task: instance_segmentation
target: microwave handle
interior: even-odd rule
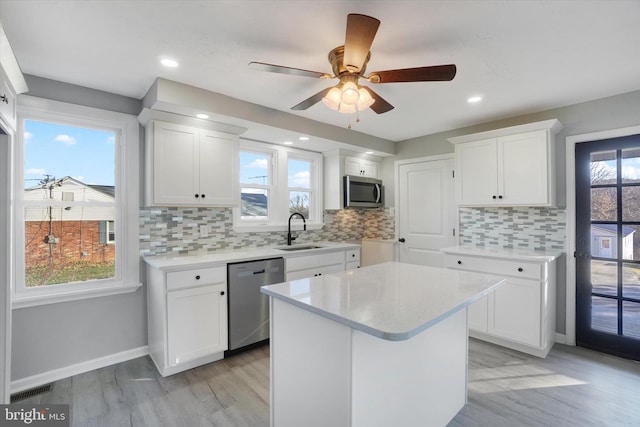
[[[381,188],[380,184],[375,184],[374,186],[376,194],[375,200],[376,198],[376,203],[380,203],[381,201]]]

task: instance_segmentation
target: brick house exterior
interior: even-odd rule
[[[25,266],[55,264],[63,264],[76,261],[81,261],[96,264],[113,264],[115,260],[114,230],[115,208],[108,205],[114,202],[115,195],[113,186],[88,185],[69,177],[65,177],[52,183],[25,189],[25,201],[37,200],[41,206],[27,208],[25,215]]]

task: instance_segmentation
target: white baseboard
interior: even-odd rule
[[[65,367],[56,369],[21,379],[15,380],[11,382],[11,394],[16,393],[66,378],[83,373],[140,357],[148,355],[148,346],[144,346],[106,356],[82,362]]]
[[[567,343],[566,336],[565,334],[561,334],[556,332],[555,337],[555,342],[561,344],[565,344]]]

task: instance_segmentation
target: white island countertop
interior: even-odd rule
[[[388,262],[358,269],[281,283],[262,287],[262,292],[272,297],[382,339],[393,341],[407,340],[474,302],[504,283],[505,279],[499,276],[393,262]]]
[[[487,247],[483,247],[468,245],[460,245],[442,249],[442,253],[447,253],[460,255],[483,256],[533,262],[550,262],[560,257],[564,253],[560,250],[553,249],[549,250],[536,250],[529,248],[509,248]]]

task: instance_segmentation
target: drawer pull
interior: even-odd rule
[[[521,267],[519,267],[518,270],[518,272],[523,272],[523,268]]]
[[[460,261],[459,259],[457,262],[458,265],[461,265],[462,263],[461,259]]]
[[[220,293],[221,296],[224,296],[225,294],[224,290],[223,292],[222,290]]]
[[[196,275],[195,278],[196,280],[200,280],[200,275]]]
[[[3,103],[8,104],[9,104],[8,98],[7,96],[3,94],[4,95],[0,96],[0,99]]]

